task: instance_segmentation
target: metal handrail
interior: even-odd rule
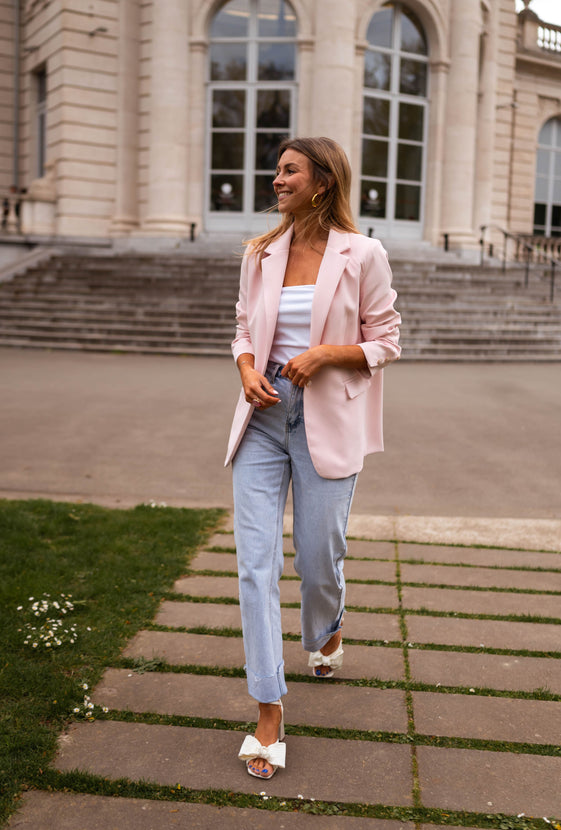
[[[550,302],[554,301],[555,289],[556,267],[561,265],[561,259],[552,256],[540,247],[539,242],[538,245],[528,242],[528,234],[512,233],[497,225],[481,225],[480,230],[481,235],[479,240],[481,251],[480,266],[483,267],[485,263],[485,233],[488,229],[500,232],[503,236],[502,269],[505,273],[508,254],[508,240],[512,239],[516,244],[515,261],[521,261],[520,252],[522,251],[525,273],[524,286],[528,288],[530,267],[533,261],[533,255],[537,253],[539,260],[538,264],[546,264],[550,266]]]

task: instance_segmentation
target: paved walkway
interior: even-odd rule
[[[561,460],[558,416],[561,391],[555,366],[416,366],[403,364],[388,371],[386,417],[389,452],[368,462],[350,523],[345,663],[333,682],[312,679],[299,641],[299,590],[293,569],[290,521],[286,521],[286,568],[281,586],[289,691],[286,701],[288,766],[267,783],[249,777],[235,755],[257,711],[245,690],[233,540],[228,523],[201,549],[150,627],[131,640],[122,663],[108,667],[93,700],[111,709],[116,719],[74,724],[61,739],[55,767],[62,771],[78,769],[111,782],[126,779],[186,793],[184,802],[29,791],[8,830],[153,830],[163,828],[245,828],[414,830],[452,821],[457,826],[478,826],[494,815],[561,818],[561,529],[559,506]],[[0,351],[0,431],[1,497],[81,498],[120,507],[153,498],[173,504],[230,506],[230,482],[220,463],[237,384],[228,361]],[[218,807],[210,790],[220,791],[224,807]]]
[[[232,534],[217,533],[192,561],[190,571],[174,585],[174,598],[162,604],[152,627],[137,634],[123,655],[138,662],[139,669],[109,666],[92,699],[123,715],[118,719],[74,724],[60,740],[55,768],[62,771],[78,769],[111,781],[126,779],[193,791],[221,790],[232,800],[240,794],[253,794],[263,809],[41,792],[27,793],[23,809],[8,825],[11,830],[95,830],[102,827],[142,830],[164,827],[193,828],[327,828],[391,830],[414,826],[404,819],[428,816],[425,827],[445,821],[445,815],[471,813],[468,825],[495,814],[561,817],[561,553],[351,539],[346,566],[349,611],[345,620],[345,663],[335,682],[312,679],[299,641],[298,583],[293,568],[292,537],[286,536],[286,567],[281,586],[289,692],[286,701],[288,767],[263,783],[249,777],[235,755],[256,712],[241,676],[243,657]],[[328,810],[322,817],[294,811],[294,806]],[[391,808],[401,808],[402,820],[381,820]],[[154,722],[154,715],[183,717],[181,723]],[[358,815],[371,812],[368,818],[341,815],[346,809]],[[123,720],[129,712],[138,713],[132,722]],[[328,817],[335,803],[339,817]]]

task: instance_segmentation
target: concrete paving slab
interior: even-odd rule
[[[206,570],[220,572],[229,572],[237,575],[237,559],[235,554],[227,553],[215,553],[202,550],[198,552],[190,561],[189,566],[191,571],[201,571]]]
[[[363,818],[328,816],[316,816],[290,812],[273,812],[269,810],[228,807],[189,803],[158,801],[60,793],[32,792],[24,793],[22,808],[7,825],[7,830],[95,830],[163,830],[171,828],[178,830],[214,830],[218,827],[230,830],[340,830],[344,825],[344,830],[414,830],[415,825],[404,822]]]
[[[241,621],[240,608],[238,604],[229,604],[181,601],[163,601],[154,620],[155,624],[173,628],[194,628],[198,627],[217,628],[229,628],[241,630]],[[287,611],[294,612],[299,621],[300,609],[282,609],[283,616]]]
[[[243,668],[245,661],[242,639],[237,637],[225,637],[174,632],[141,631],[132,640],[123,653],[125,657],[142,657],[149,659],[160,658],[173,665],[217,666],[227,668]],[[344,666],[337,672],[337,678],[344,679],[377,678],[383,680],[401,680],[404,676],[402,651],[398,648],[346,645]],[[285,672],[289,673],[311,675],[311,670],[307,664],[308,653],[304,651],[298,642],[284,642]]]
[[[436,585],[449,585],[486,587],[509,588],[543,591],[554,591],[561,592],[561,572],[537,572],[507,569],[492,569],[472,567],[463,567],[431,565],[418,565],[402,564],[401,569],[401,575],[403,583],[428,583]]]
[[[199,576],[194,575],[189,577],[184,577],[176,581],[173,589],[178,593],[199,597],[221,597],[238,598],[238,581],[236,577]],[[396,587],[387,585],[365,585],[350,583],[347,587],[346,605],[349,606],[398,609],[398,599]],[[300,580],[283,580],[281,582],[281,603],[300,603]]]
[[[357,539],[347,539],[347,556],[358,558],[395,560],[395,544],[392,542],[378,541],[369,541]]]
[[[396,565],[392,562],[371,560],[367,561],[359,561],[347,559],[344,564],[344,574],[347,579],[370,580],[378,580],[388,582],[396,582]],[[237,575],[237,560],[235,555],[226,553],[217,553],[201,551],[190,561],[190,569],[194,571],[227,571]],[[283,577],[297,577],[294,565],[294,557],[286,556],[284,562]]]
[[[257,719],[257,704],[248,696],[246,679],[169,673],[152,673],[136,674],[127,670],[107,669],[92,698],[93,702],[113,709],[204,718],[218,718],[231,721],[252,722]],[[404,691],[390,689],[386,690],[345,686],[338,684],[320,686],[320,684],[289,683],[287,696],[283,699],[286,724],[298,724],[321,727],[405,733],[407,729],[407,716]]]
[[[561,652],[561,625],[534,623],[519,623],[508,621],[445,618],[408,615],[406,619],[409,640],[413,642],[519,650],[548,651]]]
[[[532,551],[519,551],[490,548],[461,547],[399,543],[399,556],[401,561],[408,559],[427,562],[439,562],[453,564],[465,564],[511,568],[525,567],[530,568],[541,568],[561,570],[561,553],[543,553]]]
[[[156,624],[174,628],[193,628],[197,627],[241,629],[241,619],[239,606],[231,604],[173,601],[162,602],[155,620]],[[401,632],[397,615],[347,611],[344,620],[344,634],[347,639],[401,641]],[[281,612],[284,633],[300,635],[301,631],[299,608],[283,608]]]
[[[561,702],[530,700],[422,692],[413,692],[413,706],[416,732],[420,734],[512,742],[561,745]]]
[[[368,541],[356,539],[347,539],[347,557],[353,557],[358,558],[391,560],[395,560],[395,544],[391,542]],[[205,550],[215,547],[228,548],[233,552],[235,551],[235,542],[233,533],[215,533],[209,540],[204,547]],[[294,555],[295,551],[292,535],[283,537],[283,549],[285,554]]]
[[[348,802],[380,803],[407,806],[412,804],[411,750],[409,746],[373,742],[287,736],[287,769],[281,770],[269,781],[260,781],[249,776],[237,755],[244,735],[236,732],[106,721],[73,725],[61,738],[55,765],[58,770],[80,769],[103,777],[150,781],[169,786],[181,785],[195,789],[217,788],[241,792],[262,792],[287,798],[310,798]],[[315,758],[321,758],[321,763],[310,762]]]
[[[460,749],[418,747],[417,752],[421,789],[421,798],[424,806],[445,809],[516,815],[521,812],[534,816],[558,816],[561,812],[561,758]]]
[[[392,538],[407,542],[420,542],[447,545],[479,546],[544,551],[561,551],[561,522],[558,518],[558,506],[552,518],[547,519],[509,518],[497,518],[505,514],[499,509],[487,518],[467,516],[467,511],[458,511],[454,517],[429,515],[419,516],[399,516],[395,518],[395,534]],[[528,510],[522,507],[519,511],[508,515],[529,516]],[[366,518],[365,527],[370,523]],[[503,481],[503,493],[506,493]],[[478,516],[484,516],[483,510]]]
[[[217,532],[211,536],[204,546],[204,549],[207,550],[213,547],[228,548],[235,552],[235,541],[232,533],[227,533]]]
[[[415,610],[442,611],[472,614],[476,615],[483,614],[495,616],[510,615],[522,616],[526,615],[554,619],[561,619],[561,602],[559,596],[537,595],[518,593],[486,591],[475,591],[467,589],[425,588],[405,587],[402,592],[404,610]]]
[[[412,680],[433,685],[485,688],[503,690],[532,692],[538,689],[545,689],[557,694],[561,694],[561,660],[550,658],[516,657],[500,655],[421,650],[409,649],[409,657]]]

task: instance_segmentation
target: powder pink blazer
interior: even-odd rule
[[[383,450],[382,417],[382,367],[400,357],[399,334],[400,315],[394,308],[396,293],[391,287],[391,273],[386,253],[379,241],[358,234],[331,230],[318,275],[312,306],[310,344],[360,345],[366,357],[369,369],[358,370],[326,366],[315,374],[309,387],[304,387],[304,417],[309,450],[316,471],[324,478],[342,478],[361,471],[365,454]],[[260,264],[254,256],[246,254],[242,263],[239,300],[237,304],[237,330],[232,349],[235,361],[243,353],[253,353],[257,370],[264,374],[273,340],[292,233],[291,227],[284,235],[269,245]],[[231,462],[255,408],[246,400],[242,389],[233,420],[225,464]]]

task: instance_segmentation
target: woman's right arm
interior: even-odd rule
[[[254,368],[254,351],[248,321],[248,263],[249,257],[246,252],[242,264],[239,297],[236,307],[236,335],[232,343],[232,350],[240,375],[246,401],[257,407],[265,409],[279,402],[278,394],[265,377]]]

